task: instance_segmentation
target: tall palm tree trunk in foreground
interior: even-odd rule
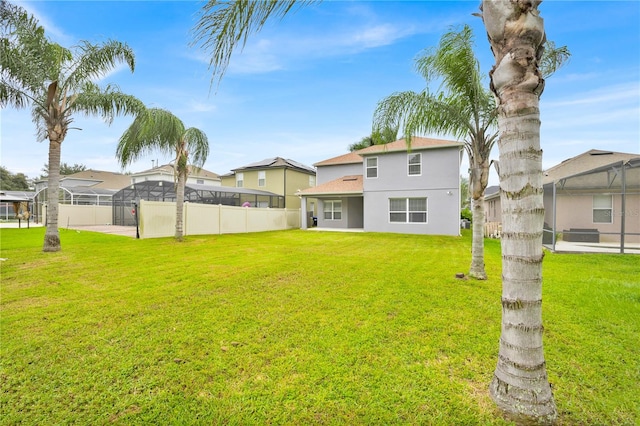
[[[503,232],[502,237],[502,262],[503,274],[501,338],[497,365],[490,388],[491,397],[506,416],[520,424],[533,423],[546,424],[555,423],[557,412],[547,375],[542,342],[542,234],[544,214],[542,192],[542,168],[541,164],[539,98],[545,85],[538,64],[545,38],[544,25],[537,9],[539,0],[483,0],[483,18],[496,62],[491,74],[491,87],[497,99],[498,109],[500,176]]]

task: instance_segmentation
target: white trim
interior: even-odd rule
[[[422,174],[422,157],[421,153],[408,153],[407,156],[407,172],[408,176],[421,176]],[[411,173],[411,166],[415,166],[418,165],[420,169],[420,173]],[[410,162],[412,157],[415,157],[416,155],[419,159],[419,163],[415,164],[417,163],[411,164]]]
[[[342,200],[323,200],[323,208],[322,217],[324,221],[342,221]],[[340,203],[340,207],[339,211],[335,209],[335,203]],[[326,218],[326,213],[331,213],[331,218]],[[340,213],[340,218],[336,219],[335,217],[336,213]],[[330,211],[327,211],[327,205],[331,205]]]
[[[364,177],[367,179],[377,179],[379,175],[379,164],[378,157],[376,156],[374,157],[365,157],[364,160]],[[374,168],[368,165],[368,161],[374,159],[375,159],[376,164]],[[371,169],[375,169],[375,176],[368,176],[368,170]]]
[[[428,224],[428,197],[388,197],[388,214],[387,219],[389,224]],[[425,211],[420,210],[410,211],[410,200],[417,199],[425,201]],[[397,210],[391,211],[391,200],[405,200],[405,206],[403,211]],[[411,213],[425,213],[425,221],[411,221],[410,219]],[[405,214],[405,221],[392,221],[391,216],[392,212],[397,214],[401,213]]]
[[[593,224],[613,224],[613,195],[609,194],[592,194],[592,212],[591,216]],[[609,222],[600,221],[598,222],[594,221],[594,214],[596,210],[603,211],[609,210],[610,214],[609,215]],[[610,203],[610,207],[606,208],[600,207],[596,208],[595,201],[596,197],[609,197]]]

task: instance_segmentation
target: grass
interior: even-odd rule
[[[500,323],[500,242],[486,240],[487,281],[457,280],[454,273],[467,271],[470,260],[470,234],[457,237],[332,233],[294,231],[234,235],[189,237],[181,244],[169,239],[136,240],[124,237],[61,229],[62,252],[41,253],[44,229],[1,229],[1,314],[0,424],[331,424],[505,424],[486,393],[496,363]],[[546,254],[544,264],[545,353],[562,425],[596,424],[631,425],[640,421],[640,307],[639,256]]]

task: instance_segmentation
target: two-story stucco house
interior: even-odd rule
[[[301,190],[315,186],[316,182],[316,169],[292,160],[276,157],[253,163],[234,169],[228,174],[221,176],[223,186],[239,187],[267,191],[285,197],[285,209],[301,209],[301,198],[295,194]],[[309,200],[306,209],[314,210],[314,200]]]
[[[166,181],[173,182],[176,180],[174,167],[172,163],[159,166],[150,169],[135,173],[131,175],[131,183],[134,184],[146,181]],[[213,172],[200,168],[191,167],[187,179],[186,184],[193,184],[213,186],[221,186],[221,180],[219,175]]]
[[[301,198],[314,197],[318,200],[318,211],[317,224],[319,228],[360,229],[369,232],[385,232],[425,234],[460,235],[460,167],[463,151],[463,144],[455,141],[417,137],[412,137],[410,150],[404,138],[385,145],[377,145],[316,163],[318,186],[300,191]]]

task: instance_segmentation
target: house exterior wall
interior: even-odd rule
[[[356,229],[360,229],[364,228],[364,201],[363,197],[354,197],[350,198],[347,198],[348,211],[350,213],[347,219],[347,224],[348,228]]]
[[[222,185],[232,187],[236,187],[236,173],[243,173],[243,187],[245,188],[268,191],[285,197],[285,207],[288,209],[299,209],[301,206],[301,201],[296,192],[310,187],[309,182],[309,177],[313,175],[288,168],[278,168],[268,169],[259,169],[239,170],[232,175],[222,177]],[[265,173],[265,186],[259,186],[259,175],[261,171]],[[308,211],[311,211],[311,203],[315,200],[309,200],[307,204]]]
[[[561,232],[570,228],[589,229],[599,229],[601,242],[620,242],[620,236],[621,220],[623,215],[622,208],[622,195],[613,195],[613,210],[612,223],[593,223],[593,193],[581,195],[575,192],[571,195],[556,194],[556,232]],[[625,228],[625,233],[640,233],[640,195],[634,194],[626,195]],[[625,243],[640,243],[640,235],[626,235]],[[545,208],[551,211],[551,203]],[[552,222],[548,222],[551,227]]]
[[[459,174],[460,148],[449,148],[414,151],[410,154],[421,153],[421,175],[408,175],[407,152],[384,153],[365,157],[365,165],[367,157],[377,157],[378,171],[376,178],[364,178],[364,231],[424,234],[459,235],[460,231],[459,211],[460,207]],[[390,221],[390,198],[427,198],[427,223],[398,223]]]
[[[485,199],[485,222],[501,222],[501,201],[499,196],[489,199]]]
[[[306,189],[310,187],[309,177],[314,175],[312,175],[292,169],[285,169],[286,176],[285,201],[285,207],[288,209],[297,209],[301,208],[301,199],[296,194],[297,191]],[[311,199],[307,201],[307,209],[309,212]]]
[[[220,176],[221,181],[221,185],[227,187],[234,187],[236,186],[235,181],[236,183],[236,181],[235,174],[230,175]]]
[[[174,174],[159,170],[155,172],[143,173],[132,175],[131,179],[131,183],[138,183],[146,181],[160,181],[175,182]],[[186,184],[198,184],[212,186],[222,186],[221,179],[216,179],[208,177],[198,176],[190,176],[187,177]]]
[[[434,190],[423,190],[364,192],[364,231],[369,232],[383,232],[417,234],[450,235],[460,235],[459,205],[458,190],[448,190],[438,189]],[[389,203],[389,198],[427,198],[427,223],[400,223],[390,222]],[[370,206],[378,206],[371,209]]]
[[[317,219],[319,228],[348,229],[349,227],[349,218],[350,208],[349,197],[332,196],[330,197],[317,199],[318,210]],[[324,218],[324,205],[326,201],[341,201],[342,205],[341,219],[337,220],[328,220]]]
[[[188,177],[186,183],[191,184],[201,184],[211,186],[221,186],[221,181],[218,179],[212,179],[204,177],[199,177],[196,176],[192,177]]]
[[[317,183],[318,185],[340,178],[344,176],[357,175],[363,175],[363,163],[356,163],[354,164],[341,164],[335,165],[321,166],[317,168]]]

